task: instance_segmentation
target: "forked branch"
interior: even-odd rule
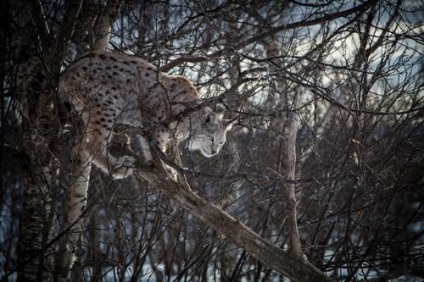
[[[254,232],[238,220],[224,211],[195,194],[186,183],[175,182],[167,173],[161,165],[160,156],[155,148],[151,148],[154,158],[152,165],[147,166],[141,165],[135,169],[134,175],[139,178],[145,180],[154,185],[159,190],[174,200],[179,204],[209,227],[213,228],[220,234],[225,236],[233,243],[242,248],[251,255],[262,262],[268,267],[273,269],[283,275],[294,281],[333,281],[329,277],[325,276],[322,272],[309,262],[299,257],[284,251],[263,238]],[[127,153],[137,159],[137,155],[129,151]],[[113,148],[109,148],[112,153]]]

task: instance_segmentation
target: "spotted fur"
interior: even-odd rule
[[[114,134],[113,129],[116,124],[123,124],[133,127],[147,128],[164,153],[172,143],[177,143],[183,140],[189,139],[189,150],[199,150],[205,157],[212,157],[218,153],[226,141],[226,133],[230,127],[224,124],[221,115],[214,112],[209,108],[202,108],[195,111],[185,111],[200,104],[200,98],[198,93],[191,83],[184,77],[165,74],[158,71],[153,65],[138,57],[108,52],[90,52],[81,56],[62,76],[59,86],[59,94],[73,105],[85,125],[84,139],[82,149],[91,154],[93,163],[116,178],[122,178],[131,172],[134,162],[132,158],[116,158],[109,154],[107,150],[109,142]],[[143,136],[137,136],[141,145],[144,158],[148,161],[151,157],[148,144]]]

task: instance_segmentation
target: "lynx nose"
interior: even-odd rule
[[[211,154],[213,155],[217,154],[217,150],[213,148],[211,148]]]

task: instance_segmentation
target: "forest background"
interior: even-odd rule
[[[147,181],[134,177],[116,181],[96,170],[92,172],[87,204],[81,219],[85,227],[77,249],[79,257],[71,271],[73,281],[280,281],[285,277],[297,281],[317,281],[304,276],[303,267],[331,279],[345,281],[422,281],[424,274],[424,2],[411,0],[297,1],[188,1],[166,0],[161,1],[31,0],[6,0],[0,11],[0,71],[1,115],[0,152],[1,179],[0,202],[0,276],[2,280],[46,281],[58,278],[55,263],[60,255],[60,243],[68,235],[64,223],[68,187],[72,177],[71,149],[73,140],[57,95],[57,87],[61,72],[85,51],[102,48],[144,58],[165,72],[186,76],[198,88],[202,98],[220,102],[237,120],[220,155],[212,159],[206,159],[181,147],[187,181],[197,196],[218,208],[218,213],[236,220],[232,232],[251,231],[287,256],[279,262],[282,267],[271,265],[265,256],[254,252],[256,242],[238,242],[233,234],[225,234],[219,221],[207,222],[175,196]]]

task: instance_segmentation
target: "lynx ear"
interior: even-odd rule
[[[231,130],[233,126],[237,123],[237,119],[239,118],[239,115],[236,116],[232,118],[223,120],[223,123],[225,127],[225,131],[227,131]]]
[[[221,103],[216,103],[218,104],[215,104],[214,110],[217,112],[223,112],[229,109],[226,107],[225,106],[225,105]]]
[[[207,115],[213,112],[213,110],[209,107],[202,107],[201,110],[201,114],[203,115]]]
[[[200,114],[200,118],[203,124],[211,124],[215,119],[215,115],[213,111],[208,107],[204,107],[203,109],[202,107]]]

